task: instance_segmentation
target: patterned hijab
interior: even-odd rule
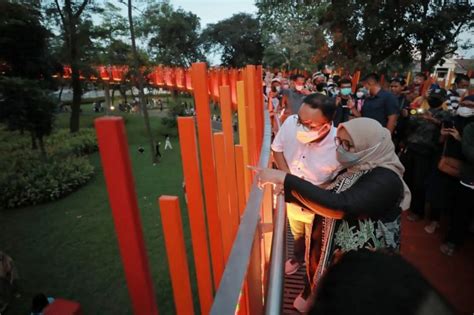
[[[403,211],[409,208],[411,200],[411,192],[403,179],[404,167],[396,154],[389,130],[381,126],[379,122],[373,119],[367,118],[355,118],[339,125],[338,129],[344,128],[351,137],[354,145],[355,153],[366,150],[366,154],[362,156],[360,161],[347,170],[352,173],[370,170],[379,167],[390,169],[398,175],[404,186],[404,197],[400,205]]]

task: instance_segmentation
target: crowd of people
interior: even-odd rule
[[[386,88],[377,73],[368,74],[354,87],[352,77],[331,76],[318,72],[308,78],[299,73],[286,78],[279,73],[265,75],[264,94],[273,114],[279,116],[283,122],[274,137],[272,148],[276,169],[257,170],[259,185],[273,184],[276,192],[284,194],[290,228],[294,238],[294,251],[285,265],[285,274],[290,275],[306,264],[306,288],[294,301],[293,306],[302,313],[310,311],[317,296],[319,284],[331,265],[340,260],[350,252],[365,250],[394,254],[400,251],[401,212],[409,209],[408,220],[412,221],[426,219],[425,232],[433,234],[441,224],[441,216],[446,217],[447,231],[439,251],[451,257],[466,238],[469,228],[473,233],[474,185],[474,95],[469,95],[470,77],[458,73],[451,88],[446,90],[436,83],[429,83],[425,74],[419,72],[410,85],[400,76],[391,77]]]

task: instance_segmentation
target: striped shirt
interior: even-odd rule
[[[449,90],[448,89],[447,94],[448,102],[447,100],[449,110],[456,110],[459,106],[460,101],[460,97],[458,93],[454,90]]]

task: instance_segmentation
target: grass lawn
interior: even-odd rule
[[[58,201],[24,208],[0,211],[0,249],[14,258],[20,274],[21,297],[14,300],[7,314],[29,314],[31,299],[34,294],[42,292],[48,296],[64,298],[79,301],[83,308],[84,314],[131,314],[131,306],[125,281],[102,171],[99,154],[95,153],[90,156],[91,161],[95,168],[96,175],[86,186]],[[156,117],[150,117],[154,133],[162,143],[162,162],[156,166],[152,165],[144,129],[143,118],[137,115],[126,115],[126,127],[136,189],[147,250],[160,314],[175,314],[161,224],[156,198],[165,194],[176,195],[180,197],[189,265],[191,269],[191,273],[194,295],[197,296],[187,213],[182,192],[182,170],[178,139],[172,136],[173,151],[164,151],[164,136],[158,135],[160,119]],[[85,106],[81,118],[81,127],[91,127],[93,121],[98,115],[91,112],[90,106]],[[57,127],[67,127],[70,113],[58,114]],[[145,153],[141,154],[137,151],[138,145],[144,145]]]

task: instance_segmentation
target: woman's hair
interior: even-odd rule
[[[45,307],[49,304],[47,297],[42,293],[41,293],[34,296],[32,302],[32,314],[41,313]]]
[[[313,109],[319,109],[326,118],[330,121],[332,121],[336,110],[335,100],[334,99],[319,93],[315,93],[308,95],[303,99],[303,103],[309,106]]]
[[[399,255],[362,249],[357,251],[350,251],[344,254],[338,262],[328,268],[327,272],[321,279],[316,292],[314,307],[309,314],[328,315],[340,315],[344,314],[359,315],[374,315],[378,314],[391,315],[401,314],[408,315],[441,315],[454,314],[452,308],[426,280],[421,273]]]

